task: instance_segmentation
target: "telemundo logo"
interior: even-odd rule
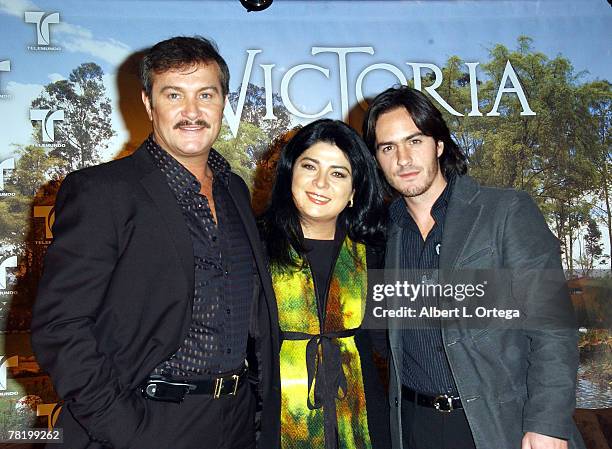
[[[33,211],[33,218],[44,218],[45,222],[45,239],[53,239],[52,228],[53,224],[55,220],[55,206],[34,206]]]
[[[0,391],[6,391],[8,388],[8,381],[7,372],[8,368],[17,367],[18,365],[18,356],[4,357],[6,356],[0,356]]]
[[[56,121],[64,121],[64,110],[58,110],[54,111],[50,109],[32,109],[30,112],[30,121],[40,121],[42,124],[41,129],[43,146],[48,147],[65,147],[65,144],[61,143],[55,143],[55,132],[54,125]]]
[[[10,256],[2,261],[0,264],[0,289],[4,290],[7,288],[8,280],[7,270],[17,268],[17,256]]]
[[[50,25],[60,23],[60,16],[58,12],[48,13],[36,11],[25,12],[25,23],[36,24],[37,46],[28,46],[27,49],[35,51],[60,51],[61,47],[51,46],[50,29]]]
[[[48,417],[47,424],[49,431],[53,430],[59,417],[60,412],[62,408],[62,403],[46,403],[44,404],[38,404],[36,412],[37,416],[42,417]]]
[[[10,72],[11,70],[11,65],[10,60],[1,60],[0,63],[0,72]],[[0,99],[8,99],[12,98],[12,96],[8,94],[3,93],[1,89],[1,83],[0,86]]]
[[[5,170],[15,170],[15,158],[8,158],[0,162],[0,196],[15,196],[15,193],[4,192],[5,184],[5,178],[4,174]]]

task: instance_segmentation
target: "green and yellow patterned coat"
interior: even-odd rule
[[[302,269],[272,269],[272,279],[278,305],[279,321],[283,337],[280,355],[281,393],[281,449],[316,449],[320,448],[371,449],[360,357],[354,340],[354,330],[361,325],[367,293],[366,247],[362,244],[356,244],[346,238],[342,244],[331,276],[323,320],[319,318],[315,288],[310,268],[305,262]]]

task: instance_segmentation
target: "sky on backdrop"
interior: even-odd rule
[[[517,37],[522,34],[533,37],[534,48],[550,57],[562,54],[569,59],[577,71],[588,71],[584,79],[612,79],[612,10],[605,0],[553,0],[403,1],[338,1],[334,2],[277,0],[265,11],[247,13],[237,0],[217,1],[162,1],[150,0],[100,1],[64,0],[60,1],[0,0],[0,60],[11,60],[11,72],[0,72],[0,91],[14,96],[11,101],[0,101],[0,157],[10,152],[10,143],[22,143],[29,138],[31,128],[27,117],[30,101],[37,96],[44,84],[68,76],[69,72],[83,62],[94,61],[103,68],[110,97],[116,105],[115,68],[130,54],[169,36],[200,34],[214,38],[228,63],[232,77],[230,88],[235,91],[241,83],[249,49],[263,50],[256,56],[251,81],[263,86],[263,72],[258,64],[275,64],[272,77],[273,91],[278,92],[283,73],[298,64],[311,63],[330,69],[330,79],[315,71],[306,71],[295,77],[290,95],[297,107],[308,113],[319,112],[330,100],[333,107],[332,118],[341,118],[339,84],[338,55],[331,53],[311,55],[312,47],[373,47],[374,54],[359,53],[348,55],[349,103],[356,104],[354,80],[362,70],[375,63],[390,63],[397,67],[410,79],[413,74],[406,62],[424,62],[443,66],[448,57],[456,55],[466,62],[486,62],[489,48],[499,43],[515,49]],[[51,26],[52,45],[62,47],[62,52],[30,52],[26,47],[36,43],[36,26],[24,21],[24,11],[59,11],[61,24]],[[364,80],[364,95],[372,95],[398,81],[394,76],[383,71],[375,71]],[[126,138],[121,117],[113,116],[114,125],[118,132],[114,145],[119,145]]]

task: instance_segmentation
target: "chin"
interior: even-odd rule
[[[181,151],[184,155],[189,156],[194,156],[203,154],[205,151],[205,147],[201,146],[196,146],[190,145],[182,148],[181,147]]]
[[[318,214],[314,213],[314,214],[307,213],[307,211],[303,212],[300,212],[300,216],[304,218],[307,221],[311,223],[324,222],[326,222],[334,218],[333,216]]]
[[[324,219],[324,217],[316,214],[313,214],[300,212],[300,216],[304,218],[306,220],[310,222],[315,222],[320,221]]]

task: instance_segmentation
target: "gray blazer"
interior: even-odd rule
[[[487,293],[497,306],[518,309],[523,317],[517,327],[511,330],[504,320],[493,320],[485,326],[475,326],[467,319],[444,320],[442,326],[444,346],[458,390],[460,394],[477,449],[520,449],[524,433],[530,431],[569,440],[571,448],[584,448],[584,444],[572,418],[575,406],[575,386],[578,363],[577,335],[570,298],[565,287],[558,241],[550,231],[540,211],[528,194],[511,189],[482,188],[469,176],[456,178],[446,217],[440,255],[440,283],[459,282],[468,283],[475,270],[495,269],[499,275]],[[389,320],[391,359],[390,389],[391,429],[394,449],[403,449],[401,429],[401,368],[403,364],[401,345],[401,320]],[[392,224],[387,245],[386,265],[388,276],[398,276],[402,229]],[[390,299],[390,307],[404,305],[403,299]]]

